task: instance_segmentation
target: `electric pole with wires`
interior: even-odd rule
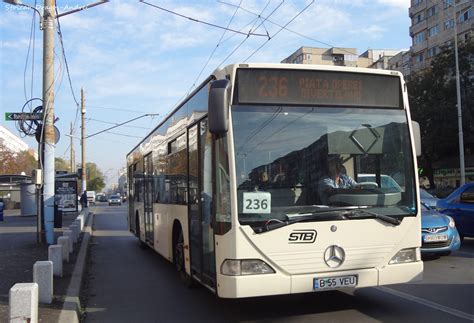
[[[45,115],[43,129],[44,147],[43,196],[44,220],[46,239],[48,245],[54,244],[54,225],[55,181],[55,148],[56,142],[54,124],[54,88],[55,84],[54,73],[54,64],[55,16],[55,0],[45,0],[43,12],[43,106]]]

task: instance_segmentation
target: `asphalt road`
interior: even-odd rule
[[[451,256],[425,261],[424,281],[418,283],[361,289],[346,292],[334,291],[307,294],[235,300],[218,299],[209,291],[202,287],[187,289],[181,284],[172,264],[151,250],[143,250],[138,247],[137,239],[128,232],[126,219],[127,205],[111,207],[100,205],[95,208],[95,229],[91,248],[85,294],[87,301],[85,322],[184,322],[207,321],[238,322],[242,321],[295,322],[474,322],[474,239],[466,240],[462,249]]]

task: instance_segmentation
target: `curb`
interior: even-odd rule
[[[84,230],[83,238],[71,279],[66,294],[59,318],[59,323],[76,323],[80,322],[81,312],[81,306],[79,297],[82,283],[89,242],[92,235],[92,227],[94,219],[94,213],[89,213],[89,215]]]

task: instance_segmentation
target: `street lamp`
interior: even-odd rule
[[[445,3],[453,8],[454,32],[455,54],[456,83],[457,106],[458,122],[458,127],[459,131],[458,133],[459,147],[460,169],[460,185],[465,185],[465,173],[464,150],[463,134],[462,123],[462,111],[460,87],[459,63],[458,54],[457,28],[456,7],[462,4],[468,3],[469,1],[458,3],[453,5],[451,1],[445,1]]]

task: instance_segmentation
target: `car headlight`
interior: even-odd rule
[[[449,216],[448,215],[449,221],[448,227],[449,226],[451,228],[455,228],[455,222],[453,218]]]
[[[389,263],[390,264],[397,264],[415,262],[417,259],[417,253],[416,248],[410,248],[408,249],[403,249],[398,252],[392,258]]]
[[[230,259],[226,259],[221,266],[221,274],[231,276],[251,275],[262,274],[266,274],[275,273],[272,267],[263,261],[258,259],[246,259],[240,260]]]

